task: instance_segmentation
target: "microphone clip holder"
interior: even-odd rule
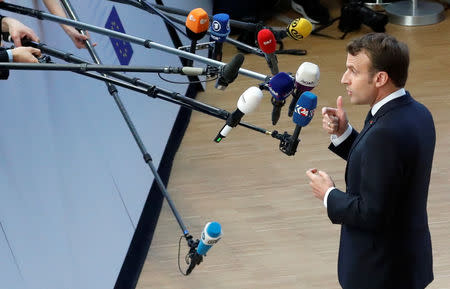
[[[276,139],[280,140],[279,148],[281,152],[282,152],[289,156],[295,155],[300,139],[293,139],[293,136],[287,133],[286,131],[282,134],[278,133],[276,130],[272,132],[271,136]]]
[[[214,42],[207,42],[203,43],[200,43],[196,44],[196,50],[210,49],[208,48],[214,45]],[[181,46],[177,48],[180,50],[189,52],[190,50],[191,45],[187,45],[185,46]]]
[[[200,264],[203,260],[203,256],[197,253],[197,248],[199,244],[200,240],[198,239],[194,240],[192,236],[191,235],[187,235],[186,237],[187,243],[190,248],[188,253],[185,259],[187,264],[189,265],[188,269],[186,271],[186,275],[189,275],[195,267],[195,266]]]
[[[43,56],[38,57],[38,62],[41,63],[51,63],[52,61],[50,56],[46,55],[41,55]]]

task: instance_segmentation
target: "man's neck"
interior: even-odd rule
[[[378,94],[375,98],[372,104],[370,104],[370,107],[373,107],[374,105],[382,100],[394,92],[402,88],[391,85],[388,86],[385,86],[381,88],[378,90]]]
[[[404,89],[405,88],[400,88],[392,92],[386,96],[381,99],[377,102],[371,107],[371,111],[372,115],[375,115],[379,109],[387,103],[393,100],[402,96],[406,93]]]

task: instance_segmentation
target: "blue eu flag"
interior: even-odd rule
[[[118,58],[121,65],[128,65],[130,61],[133,54],[133,50],[129,42],[123,40],[110,37],[111,42]],[[118,14],[114,6],[113,6],[112,10],[109,16],[105,25],[105,28],[123,33],[125,33],[125,31]]]

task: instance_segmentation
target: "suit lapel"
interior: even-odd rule
[[[351,147],[348,155],[347,160],[350,160],[351,155],[355,148],[370,128],[376,124],[377,120],[390,111],[396,108],[404,105],[413,101],[408,91],[406,94],[400,97],[388,102],[379,109],[373,117],[363,129],[356,138]],[[345,178],[347,182],[348,163],[347,163],[345,175]]]

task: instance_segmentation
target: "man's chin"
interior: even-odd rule
[[[353,96],[350,96],[350,103],[354,105],[359,105],[366,104],[365,102],[360,99],[357,98]]]
[[[358,99],[351,95],[350,96],[350,103],[353,104],[359,104],[359,103]]]

